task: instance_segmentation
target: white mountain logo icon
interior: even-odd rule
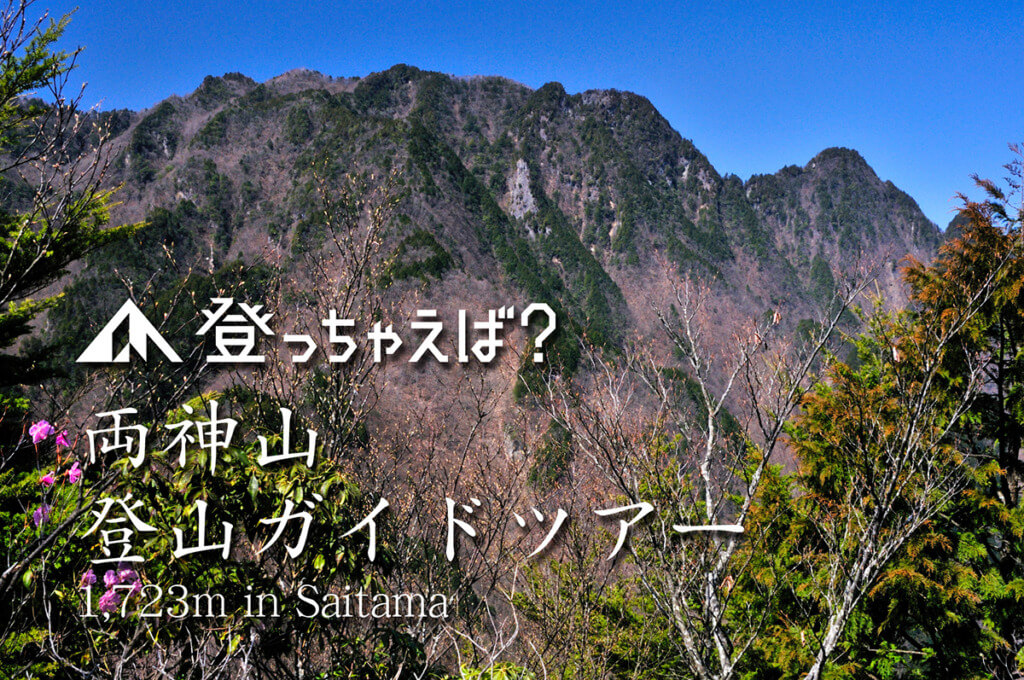
[[[148,341],[152,341],[155,345],[170,361],[178,363],[182,361],[180,357],[133,302],[129,299],[124,304],[79,357],[76,363],[128,363],[132,348],[145,361],[147,357]],[[128,326],[128,342],[114,357],[114,334],[126,321]]]

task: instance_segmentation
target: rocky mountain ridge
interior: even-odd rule
[[[831,295],[836,277],[856,266],[876,271],[880,288],[895,305],[905,301],[897,264],[905,255],[931,259],[943,236],[906,193],[879,178],[856,150],[826,148],[802,167],[792,166],[747,180],[719,173],[693,143],[674,130],[645,97],[626,92],[598,89],[570,95],[556,82],[535,90],[500,77],[456,78],[400,65],[362,78],[333,78],[309,71],[292,71],[260,84],[239,73],[207,78],[191,95],[170,98],[148,110],[119,116],[112,145],[112,182],[123,184],[116,219],[142,219],[158,213],[163,242],[174,246],[176,256],[211,272],[232,258],[287,260],[317,237],[311,171],[381,176],[396,171],[403,195],[392,239],[408,286],[452,309],[478,301],[552,301],[595,343],[612,344],[655,331],[654,308],[670,304],[673,276],[691,273],[713,282],[716,312],[733,321],[777,310],[793,325],[810,320]]]

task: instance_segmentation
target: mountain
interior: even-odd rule
[[[293,71],[259,84],[240,73],[208,78],[189,96],[173,96],[144,112],[126,114],[112,141],[111,183],[123,184],[116,220],[150,219],[151,225],[130,257],[140,272],[162,270],[156,246],[168,245],[179,262],[210,272],[233,258],[285,262],[317,238],[312,169],[318,162],[322,172],[381,176],[396,170],[403,193],[392,241],[402,284],[445,312],[544,301],[557,305],[560,316],[596,343],[614,347],[635,335],[654,337],[657,309],[671,304],[671,277],[689,272],[712,282],[714,313],[722,316],[721,347],[743,320],[776,310],[793,329],[827,303],[837,276],[859,266],[877,272],[880,288],[894,305],[906,301],[897,266],[905,255],[931,259],[943,236],[905,192],[880,179],[856,150],[826,149],[805,164],[744,180],[719,173],[693,143],[675,131],[646,98],[627,92],[597,89],[571,95],[557,82],[535,90],[500,77],[457,78],[400,65],[362,78],[332,78],[312,71]],[[77,323],[84,338],[110,315],[94,296],[58,318]]]

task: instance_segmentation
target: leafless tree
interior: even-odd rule
[[[721,331],[708,312],[709,287],[690,279],[681,282],[671,311],[659,310],[662,325],[684,367],[676,368],[643,348],[628,351],[623,359],[606,360],[590,351],[587,383],[576,389],[559,380],[549,381],[546,397],[552,417],[570,432],[577,456],[587,459],[615,490],[633,504],[649,502],[657,508],[656,519],[647,525],[644,540],[633,540],[631,549],[644,589],[678,634],[680,655],[696,678],[735,678],[741,662],[770,621],[771,603],[785,583],[785,573],[764,581],[749,574],[752,552],[766,548],[767,532],[759,530],[743,535],[770,464],[782,461],[784,426],[797,407],[845,312],[864,287],[850,284],[833,301],[806,341],[787,340],[780,334],[780,314],[771,311],[735,334],[732,353],[725,357],[710,350],[709,335]],[[734,585],[742,580],[761,591],[758,598],[733,599]]]

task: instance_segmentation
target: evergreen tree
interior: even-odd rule
[[[40,491],[53,478],[40,473],[38,443],[53,430],[47,422],[28,429],[26,419],[30,406],[26,389],[51,374],[44,361],[47,352],[38,341],[26,337],[40,313],[54,305],[60,296],[46,290],[66,273],[67,265],[103,245],[132,233],[138,225],[108,227],[111,190],[103,187],[104,176],[102,115],[80,111],[81,91],[71,98],[64,93],[78,53],[53,50],[68,23],[69,16],[54,22],[45,16],[33,22],[29,14],[30,2],[10,0],[0,10],[0,351],[0,481],[0,531],[4,560],[0,570],[0,675],[7,677],[52,675],[54,664],[39,660],[37,652],[54,633],[39,623],[39,608],[31,596],[40,554],[58,544],[65,546],[72,521],[51,532],[42,530],[58,521],[50,512],[64,496],[50,494],[48,502],[39,502]],[[69,483],[64,495],[71,499],[79,487]],[[76,518],[85,512],[85,503],[79,499]],[[57,563],[64,553],[54,550]]]
[[[12,351],[40,313],[57,302],[59,295],[34,297],[65,274],[67,265],[98,247],[132,233],[136,224],[108,228],[111,190],[102,188],[105,166],[100,153],[103,140],[100,115],[80,112],[81,91],[74,98],[66,95],[68,81],[78,54],[52,50],[68,23],[68,15],[55,22],[45,16],[33,23],[27,15],[30,3],[11,0],[0,14],[0,349],[9,350],[0,356],[0,408],[8,420],[27,405],[19,394],[18,387],[36,382],[45,375],[40,351]]]
[[[992,292],[953,343],[956,350],[947,354],[945,372],[951,379],[965,374],[980,357],[985,383],[957,431],[958,447],[970,457],[971,483],[962,495],[920,534],[883,580],[874,603],[874,616],[895,646],[910,651],[903,664],[930,677],[1007,679],[1019,677],[1024,659],[1024,621],[1019,604],[1024,595],[1024,513],[1021,502],[1024,491],[1024,464],[1020,459],[1024,430],[1024,257],[1021,240],[1024,213],[1019,202],[1023,167],[1019,147],[1013,147],[1019,159],[1009,165],[1010,195],[991,181],[975,179],[988,196],[981,202],[964,200],[954,233],[932,265],[913,262],[906,272],[920,314],[946,318],[964,308],[970,291],[986,284]],[[927,656],[912,653],[929,649]]]

